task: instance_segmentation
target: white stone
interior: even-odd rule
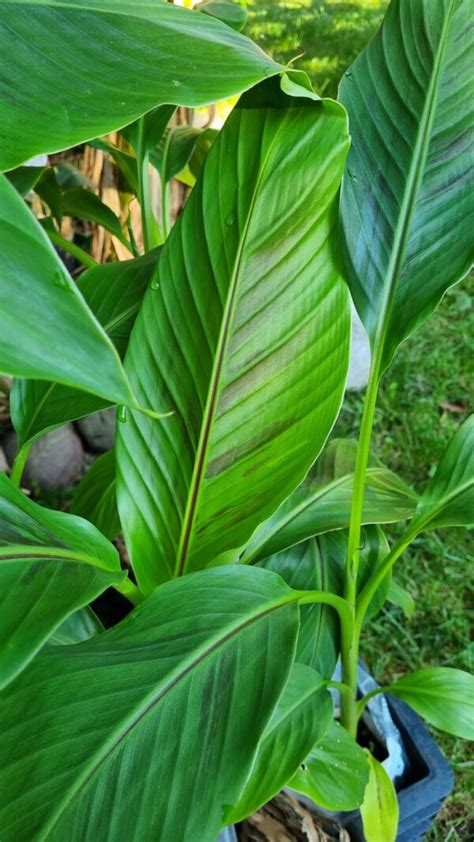
[[[352,332],[351,333],[351,349],[349,369],[346,385],[346,389],[353,390],[363,390],[367,385],[369,376],[370,364],[370,346],[367,334],[354,306],[351,301]]]
[[[43,167],[48,166],[48,154],[41,154],[31,158],[24,162],[23,166],[38,167]]]

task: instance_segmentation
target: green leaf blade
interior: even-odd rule
[[[339,573],[325,549],[318,540],[310,539],[289,550],[270,556],[258,564],[265,569],[271,570],[281,576],[288,585],[296,590],[319,590],[337,593],[341,591]],[[339,619],[335,611],[328,605],[314,603],[300,606],[300,628],[296,656],[296,661],[313,669],[329,680],[333,675],[339,653]]]
[[[435,4],[425,0],[416,3],[393,0],[380,31],[347,72],[340,87],[340,99],[348,109],[352,142],[342,194],[342,216],[349,281],[354,301],[373,345],[381,342],[381,372],[388,366],[398,345],[430,315],[447,289],[466,275],[473,261],[472,238],[474,211],[470,181],[474,87],[470,63],[470,38],[471,0],[441,0]]]
[[[399,809],[397,795],[392,782],[382,765],[366,750],[366,754],[369,767],[369,778],[364,797],[360,809],[366,842],[379,842],[383,840],[387,842],[395,842],[397,835],[398,827]]]
[[[134,260],[105,264],[91,269],[83,273],[78,280],[77,285],[91,311],[102,326],[120,357],[124,357],[130,333],[148,285],[155,269],[160,252],[156,250]],[[21,446],[33,441],[41,435],[62,425],[109,406],[111,402],[62,384],[28,379],[16,379],[13,384],[10,404],[12,419]]]
[[[462,670],[446,667],[433,667],[419,670],[402,677],[389,687],[388,691],[402,699],[431,724],[444,731],[469,740],[474,740],[474,676]]]
[[[116,350],[85,303],[81,295],[49,242],[47,237],[21,198],[4,176],[0,176],[0,227],[2,246],[0,257],[0,286],[2,297],[2,307],[0,313],[0,372],[17,377],[36,377],[42,379],[50,379],[91,392],[114,402],[128,404],[134,402],[130,387]]]
[[[22,166],[10,171],[9,171],[6,177],[19,193],[24,198],[32,191],[44,172],[45,168],[44,166]]]
[[[107,230],[131,251],[131,246],[124,234],[119,219],[113,211],[92,191],[81,188],[67,189],[62,194],[61,203],[62,215],[76,217],[93,222],[103,227]]]
[[[119,429],[117,449],[119,506],[132,564],[145,591],[171,576],[202,567],[223,551],[242,545],[253,529],[302,478],[322,446],[339,410],[347,364],[348,316],[346,293],[334,254],[335,199],[348,140],[344,113],[332,102],[287,99],[275,84],[266,83],[241,100],[208,153],[203,173],[162,252],[158,271],[136,323],[125,362],[139,397],[175,414],[158,425],[131,412],[129,422]],[[147,561],[158,554],[159,567]],[[159,482],[160,507],[155,501]],[[230,178],[229,167],[237,167]]]
[[[49,511],[27,499],[4,474],[0,474],[0,578],[2,598],[2,618],[0,638],[0,686],[4,687],[23,670],[59,625],[73,612],[85,606],[106,589],[121,582],[126,576],[121,570],[117,551],[91,524],[79,518],[60,512]]]
[[[159,105],[169,103],[192,107],[208,104],[241,92],[270,75],[278,74],[282,68],[248,39],[214,18],[162,2],[151,3],[144,0],[57,0],[4,0],[0,2],[1,78],[9,96],[0,109],[0,170],[10,169],[36,154],[64,149],[122,127]],[[34,74],[28,61],[32,50],[37,57]],[[28,122],[28,132],[24,132],[25,118]]]
[[[415,612],[416,605],[414,599],[409,591],[401,586],[397,581],[392,579],[390,583],[387,595],[387,600],[401,609],[407,620],[411,620]]]
[[[288,784],[291,788],[305,795],[324,808],[332,810],[348,810],[357,808],[362,803],[368,779],[367,759],[363,751],[349,734],[338,722],[334,721],[321,741],[316,745],[305,759],[304,763]]]
[[[49,647],[0,698],[2,729],[0,737],[2,757],[9,758],[0,771],[2,790],[7,796],[1,806],[2,834],[6,842],[15,838],[82,839],[85,831],[104,840],[123,838],[190,838],[213,842],[245,783],[260,738],[283,689],[292,666],[298,626],[298,606],[293,594],[278,577],[265,571],[229,569],[198,574],[165,584],[118,626],[74,647]],[[132,768],[134,799],[130,799],[130,776],[122,773]],[[19,720],[26,739],[18,740]],[[213,787],[201,785],[212,779]],[[189,808],[182,810],[183,798]]]
[[[73,645],[88,639],[103,631],[104,627],[91,608],[87,606],[73,613],[61,624],[47,641],[47,645]]]
[[[353,477],[357,445],[350,440],[334,439],[327,446],[303,482],[268,520],[257,527],[246,547],[242,559],[245,563],[251,563],[287,549],[307,539],[326,532],[348,528],[351,514]],[[418,495],[398,477],[372,458],[367,471],[362,520],[362,524],[390,523],[412,517],[419,499]]]
[[[112,450],[100,455],[85,474],[76,490],[71,507],[71,513],[86,519],[90,522],[104,535],[110,540],[115,539],[119,533],[121,528],[117,507],[116,494],[115,452]]]
[[[470,527],[474,525],[474,415],[471,415],[459,428],[449,443],[441,459],[434,475],[421,496],[411,528],[421,530],[450,526],[463,526]]]
[[[220,0],[204,0],[204,2],[198,4],[196,8],[199,11],[217,18],[230,27],[238,31],[242,30],[245,24],[247,17],[247,10],[235,2],[223,2]]]
[[[252,771],[238,802],[228,818],[231,823],[242,821],[266,803],[286,785],[310,750],[313,745],[323,737],[332,720],[333,710],[332,699],[321,676],[310,668],[297,663],[293,668],[283,694],[260,744]]]

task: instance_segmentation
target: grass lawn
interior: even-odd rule
[[[317,91],[328,96],[336,96],[338,82],[344,72],[377,29],[389,0],[240,0],[241,5],[247,8],[249,19],[244,31],[276,59],[285,63],[304,53],[294,66],[308,73]]]
[[[448,293],[435,314],[416,335],[403,344],[382,385],[374,432],[374,452],[391,468],[420,490],[428,479],[442,451],[459,424],[473,411],[474,363],[472,340],[474,333],[474,283],[472,279]],[[474,577],[472,571],[474,539],[463,530],[451,529],[418,539],[398,563],[395,576],[415,597],[417,610],[411,621],[407,621],[396,608],[386,608],[365,635],[364,654],[378,680],[387,680],[397,674],[432,664],[472,669],[473,652],[470,635],[473,613]],[[248,8],[249,18],[245,31],[268,52],[281,61],[288,61],[304,51],[296,66],[307,71],[317,90],[331,96],[336,96],[338,80],[380,24],[387,2],[381,0],[240,0]],[[435,734],[453,765],[456,778],[455,789],[428,838],[432,842],[465,842],[474,838],[474,814],[473,759],[466,742],[440,734]],[[357,435],[362,407],[362,395],[353,392],[345,402],[336,430],[338,435]]]

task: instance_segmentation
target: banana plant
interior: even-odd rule
[[[384,768],[357,739],[359,721],[373,696],[390,691],[438,729],[474,739],[474,678],[461,670],[430,665],[357,698],[357,667],[361,634],[388,599],[413,612],[413,600],[394,579],[394,566],[420,534],[430,529],[474,525],[474,416],[460,425],[425,490],[417,494],[372,453],[371,433],[379,386],[401,342],[429,316],[448,287],[462,279],[472,262],[469,134],[474,100],[468,50],[472,0],[392,0],[380,31],[343,77],[338,102],[317,97],[304,74],[276,63],[240,32],[246,19],[241,6],[209,0],[192,10],[158,0],[0,0],[0,77],[10,93],[0,101],[0,373],[11,376],[10,411],[20,448],[10,478],[0,474],[0,578],[4,621],[0,628],[0,823],[2,840],[146,839],[214,842],[224,826],[244,819],[287,785],[330,811],[360,809],[367,842],[395,841],[399,811],[396,791]],[[51,511],[22,492],[21,475],[32,443],[54,428],[113,405],[119,409],[115,447],[90,466],[75,493],[70,512]],[[112,156],[128,193],[141,205],[144,254],[137,254],[136,238],[65,164],[36,168],[24,163],[29,157],[86,142]],[[358,443],[330,437],[342,402],[349,357],[349,291],[370,337],[372,360]],[[61,236],[60,221],[67,214],[103,225],[130,249],[130,259],[101,265]],[[177,106],[196,107],[241,94],[220,132],[171,124]],[[167,184],[178,176],[191,188],[183,212],[172,228],[166,203]],[[150,164],[160,172],[165,199],[162,219],[156,220],[150,201]],[[86,269],[73,281],[53,246],[69,247]],[[102,608],[118,591],[123,619],[111,622]],[[120,556],[113,542],[122,532],[127,552]],[[395,523],[400,537],[393,543],[384,526]],[[39,222],[28,205],[39,202],[44,213]],[[333,679],[339,658],[343,676]]]

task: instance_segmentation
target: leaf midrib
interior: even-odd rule
[[[380,357],[383,356],[389,326],[389,322],[403,262],[419,190],[424,174],[424,168],[436,109],[437,97],[439,89],[438,84],[454,7],[456,0],[450,0],[440,39],[433,63],[433,68],[424,105],[400,210],[400,216],[395,231],[392,250],[384,286],[381,310],[376,331],[375,346],[379,348]]]
[[[263,179],[269,159],[282,128],[280,124],[271,141],[266,152],[254,187],[245,222],[233,266],[213,365],[201,427],[200,437],[195,457],[193,473],[187,499],[187,503],[181,530],[174,575],[177,577],[185,574],[193,530],[196,519],[200,495],[203,485],[210,441],[220,395],[221,378],[238,296],[238,292],[243,255]],[[239,128],[239,136],[242,129],[242,122]]]
[[[32,559],[49,561],[47,560],[70,561],[85,564],[104,570],[112,574],[121,572],[120,569],[114,570],[107,566],[101,559],[78,552],[61,548],[46,548],[40,545],[16,545],[12,544],[5,547],[0,547],[0,563],[12,561],[28,561]]]
[[[226,633],[216,636],[198,649],[198,653],[188,658],[186,663],[165,678],[166,683],[159,688],[158,693],[156,688],[121,722],[113,735],[92,757],[77,782],[73,782],[66,794],[38,837],[38,842],[45,842],[52,831],[73,799],[83,789],[100,766],[107,761],[120,744],[132,733],[134,728],[139,726],[142,719],[157,705],[195,668],[199,666],[207,657],[211,657],[218,649],[239,633],[268,615],[274,611],[298,601],[299,594],[291,593],[267,605],[264,610],[254,614],[230,628]]]

